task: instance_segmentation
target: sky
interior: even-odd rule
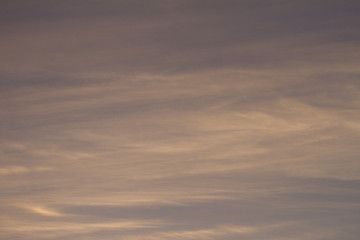
[[[0,240],[15,240],[260,240],[357,240],[359,236],[360,208],[360,1],[354,0],[116,0],[1,0],[0,8]]]

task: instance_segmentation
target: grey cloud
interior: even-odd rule
[[[306,52],[308,56],[303,60],[302,49],[330,44],[343,43],[339,36],[350,35],[343,32],[350,28],[354,37],[348,36],[350,43],[357,34],[353,32],[356,16],[350,17],[356,7],[355,3],[350,1],[345,3],[330,2],[324,7],[321,1],[316,4],[292,2],[275,1],[271,4],[255,3],[248,1],[231,1],[223,3],[212,1],[183,2],[172,5],[169,1],[153,3],[121,1],[117,3],[111,2],[90,2],[84,9],[81,1],[77,4],[83,8],[76,8],[77,3],[48,6],[41,4],[41,8],[36,8],[39,14],[34,13],[27,19],[15,26],[24,24],[26,28],[37,27],[47,29],[42,32],[34,32],[14,31],[4,35],[4,53],[7,59],[6,69],[12,69],[12,65],[18,63],[28,70],[43,71],[43,66],[56,72],[72,72],[76,69],[85,72],[94,70],[92,66],[96,66],[97,71],[130,72],[155,72],[194,71],[199,69],[220,68],[227,66],[246,68],[257,68],[264,66],[283,65],[290,61],[303,63],[310,60],[316,62],[316,55]],[[246,48],[251,47],[253,43],[264,43],[275,40],[280,46],[276,52],[273,45],[263,48],[253,48],[252,51],[237,52],[232,49],[240,46]],[[40,15],[45,13],[45,19],[39,23],[33,22],[31,17]],[[45,21],[47,16],[63,16],[59,21]],[[13,45],[13,38],[22,43],[20,47]],[[98,14],[97,18],[91,14],[87,16],[81,16],[82,12]],[[305,35],[311,36],[309,40],[299,40]],[[165,5],[170,6],[167,11],[163,10]],[[348,47],[355,45],[347,42]],[[48,8],[56,12],[51,14]],[[148,11],[152,17],[147,18]],[[289,41],[289,35],[294,39]],[[102,6],[106,11],[101,11]],[[113,17],[111,12],[116,12]],[[30,21],[30,26],[26,25]]]

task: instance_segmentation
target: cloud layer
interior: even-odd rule
[[[0,160],[1,196],[0,238],[13,240],[21,238],[65,240],[160,239],[288,239],[305,240],[358,239],[360,166],[359,162],[360,116],[359,28],[359,1],[283,1],[279,0],[263,1],[181,1],[173,0],[137,1],[3,1],[0,13],[1,31],[0,44],[2,55],[0,62]]]

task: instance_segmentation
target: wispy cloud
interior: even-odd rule
[[[127,235],[123,237],[130,240],[145,239],[169,239],[173,240],[178,239],[202,239],[206,240],[211,239],[226,238],[230,237],[231,239],[236,238],[253,239],[268,233],[268,238],[273,239],[270,232],[279,231],[285,228],[292,227],[297,224],[300,224],[300,222],[289,222],[287,223],[278,223],[266,225],[251,226],[241,225],[236,225],[226,224],[214,226],[210,228],[205,228],[199,229],[174,231],[152,232],[146,235]],[[306,239],[299,235],[297,239]],[[312,233],[312,236],[320,234]]]
[[[359,157],[359,116],[360,93],[358,9],[358,1],[247,1],[217,0],[181,1],[108,1],[39,2],[7,1],[3,3],[0,12],[1,27],[0,92],[0,129],[1,225],[5,239],[64,239],[68,240],[129,239],[291,239],[342,239],[357,240],[359,233],[356,216],[360,170]]]
[[[42,206],[30,205],[26,205],[22,207],[26,208],[25,209],[37,214],[38,214],[45,216],[54,217],[60,217],[65,215],[55,210],[47,208]]]
[[[151,221],[125,221],[112,222],[92,223],[59,222],[28,223],[24,222],[9,222],[11,223],[1,227],[4,234],[11,232],[19,233],[23,234],[40,239],[56,238],[61,237],[66,237],[79,234],[85,234],[92,233],[100,231],[109,230],[123,231],[139,229],[155,228],[163,224],[157,220]]]
[[[251,234],[257,230],[253,227],[239,226],[233,226],[218,226],[213,228],[205,229],[193,230],[177,231],[161,232],[155,233],[151,233],[147,235],[142,235],[138,236],[134,235],[123,236],[129,240],[146,239],[158,239],[160,240],[165,239],[169,239],[173,240],[178,239],[214,239],[218,237],[223,237],[227,235],[234,235],[238,236]]]
[[[40,172],[53,171],[54,169],[50,167],[39,166],[37,167],[31,167],[31,168],[23,166],[7,166],[9,167],[1,168],[0,169],[0,175],[9,175],[22,174],[32,172]]]

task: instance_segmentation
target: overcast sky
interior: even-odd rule
[[[360,214],[360,0],[167,0],[1,0],[0,8],[0,240],[15,240],[260,240],[359,240]]]

